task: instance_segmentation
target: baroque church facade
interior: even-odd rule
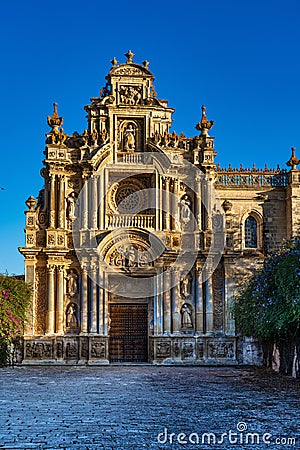
[[[214,137],[210,136],[214,121],[208,121],[204,105],[195,137],[170,133],[173,111],[166,100],[158,100],[153,84],[154,78],[146,61],[141,64],[134,63],[132,51],[128,51],[125,62],[121,64],[114,58],[104,86],[86,107],[88,125],[82,134],[75,132],[70,136],[64,132],[56,103],[52,116],[48,117],[49,131],[46,135],[45,157],[41,174],[44,179],[44,186],[37,199],[31,196],[26,200],[26,243],[20,250],[25,259],[25,278],[33,286],[32,305],[24,338],[23,363],[96,364],[131,362],[199,364],[233,364],[252,361],[256,346],[238,337],[230,310],[235,291],[242,279],[262,262],[265,254],[299,231],[300,175],[294,149],[288,163],[291,170],[222,167],[215,163]]]

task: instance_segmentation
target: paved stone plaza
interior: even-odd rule
[[[300,448],[299,418],[299,383],[290,379],[286,385],[276,375],[263,373],[263,381],[253,369],[200,367],[163,367],[142,365],[138,366],[77,367],[19,367],[0,370],[0,421],[1,425],[0,448],[11,449],[131,449],[140,450],[144,448],[163,449],[175,448],[206,449],[229,449]],[[247,435],[248,431],[257,435]]]

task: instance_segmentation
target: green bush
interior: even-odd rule
[[[23,334],[24,330],[24,326],[27,320],[27,313],[31,298],[31,289],[24,281],[12,276],[0,275],[0,365],[3,365],[7,364],[10,345],[17,341]]]
[[[290,349],[292,344],[299,352],[300,324],[300,242],[298,238],[285,242],[279,251],[268,256],[265,260],[262,267],[254,273],[245,281],[236,294],[233,311],[238,331],[243,335],[256,337],[263,342],[276,343],[283,353],[281,371],[291,373],[293,354]],[[287,360],[284,352],[288,347],[291,354]]]

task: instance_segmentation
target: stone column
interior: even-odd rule
[[[158,307],[157,284],[156,286],[157,280],[155,280],[153,287],[153,332],[155,336],[158,334]]]
[[[155,220],[155,226],[156,230],[160,230],[160,212],[159,201],[160,197],[159,188],[159,175],[157,171],[155,174]]]
[[[200,267],[196,267],[195,288],[195,326],[196,332],[200,333],[198,334],[203,334],[204,330],[204,307],[203,302],[202,281],[202,271]]]
[[[170,229],[170,179],[169,177],[165,177],[165,216],[166,218],[165,227],[168,232]]]
[[[173,269],[172,274],[172,287],[173,285],[172,292],[172,333],[175,334],[179,334],[180,332],[180,325],[181,327],[180,321],[179,300],[180,302],[179,293],[179,286],[178,271],[177,273],[175,269]]]
[[[56,321],[56,332],[62,334],[64,330],[64,321],[65,317],[64,310],[64,291],[65,293],[64,286],[65,279],[64,276],[64,266],[60,265],[59,267],[58,265],[57,282],[57,300]]]
[[[110,327],[109,320],[110,320],[109,315],[108,305],[109,295],[107,288],[106,290],[107,284],[107,274],[105,273],[103,273],[103,277],[104,293],[104,312],[104,324],[103,328],[104,334],[106,337],[109,333],[109,325]]]
[[[171,331],[171,273],[169,269],[168,270],[164,272],[164,334],[169,335],[170,335]]]
[[[212,333],[213,331],[213,284],[212,273],[211,268],[209,263],[206,274],[205,289],[205,300],[206,298],[205,313],[206,333]]]
[[[163,228],[163,190],[162,181],[162,177],[163,176],[159,175],[159,212],[159,229],[162,230]]]
[[[163,273],[161,272],[157,278],[157,295],[156,293],[157,301],[157,327],[157,331],[159,335],[163,334],[163,328],[164,320],[163,322],[164,317],[163,302]]]
[[[98,219],[98,213],[97,215],[98,205],[97,200],[98,176],[96,175],[92,175],[92,187],[91,192],[92,190],[91,201],[91,228],[93,229],[97,229],[98,223],[97,225]]]
[[[97,205],[97,209],[99,209],[98,220],[98,227],[101,231],[103,229],[103,225],[104,205],[104,199],[103,194],[104,190],[103,185],[103,172],[100,173],[102,174],[97,176],[98,184],[98,188]]]
[[[55,290],[54,292],[55,286],[55,265],[48,265],[47,267],[48,289],[47,304],[46,323],[46,333],[49,334],[54,334],[55,328]]]
[[[103,334],[104,330],[104,307],[105,291],[103,287],[102,281],[103,273],[102,274],[99,268],[98,270],[98,279],[99,299],[99,333],[102,334]]]
[[[49,200],[50,198],[49,211],[50,216],[49,221],[50,228],[55,228],[56,226],[56,194],[55,189],[56,185],[55,178],[56,178],[55,174],[50,174],[50,193]]]
[[[88,227],[88,185],[87,180],[88,179],[84,178],[84,184],[83,188],[82,197],[81,203],[82,203],[81,207],[82,223],[82,227],[83,229],[87,229]]]
[[[81,299],[81,332],[83,333],[87,333],[88,331],[88,277],[86,272],[83,268],[81,275],[81,291],[80,295]]]
[[[65,228],[65,177],[64,175],[60,175],[58,176],[59,184],[59,197],[58,216],[58,227],[61,228]]]
[[[95,264],[93,264],[90,269],[91,274],[90,283],[90,333],[97,333],[97,286],[95,281],[96,279],[96,268]]]
[[[179,181],[178,179],[174,179],[173,184],[174,197],[173,206],[173,213],[175,230],[179,230],[180,229],[179,212]]]
[[[196,201],[195,208],[196,218],[198,226],[198,230],[201,230],[202,228],[201,206],[201,177],[199,176],[197,176],[195,181],[196,187],[195,191],[196,195]]]

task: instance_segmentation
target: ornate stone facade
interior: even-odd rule
[[[50,130],[47,134],[44,165],[41,172],[45,184],[37,199],[31,197],[26,201],[26,245],[19,249],[25,258],[26,280],[33,285],[32,309],[29,315],[30,322],[24,336],[24,363],[106,364],[110,362],[133,362],[215,364],[243,362],[230,310],[235,288],[241,279],[261,263],[265,254],[286,238],[296,234],[300,226],[300,173],[294,149],[288,164],[292,170],[273,169],[222,168],[215,164],[214,138],[209,135],[214,122],[208,120],[203,105],[201,119],[196,127],[200,134],[190,138],[170,132],[173,110],[166,101],[158,99],[153,84],[154,79],[146,60],[141,66],[133,61],[134,55],[129,50],[126,63],[120,65],[114,57],[106,84],[85,108],[88,119],[87,130],[69,136],[63,130],[56,103],[52,116],[47,117]]]

